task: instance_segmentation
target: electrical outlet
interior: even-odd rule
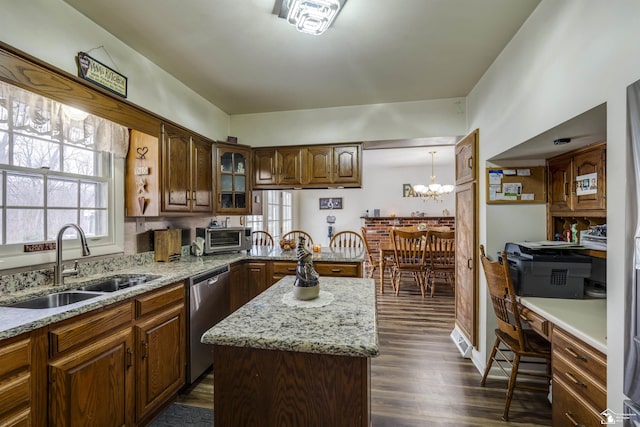
[[[136,220],[136,234],[139,234],[145,232],[145,218],[143,217],[137,217]]]

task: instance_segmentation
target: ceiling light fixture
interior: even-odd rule
[[[320,35],[329,28],[339,12],[346,2],[346,0],[277,0],[282,2],[278,16],[285,19],[299,31],[303,33],[315,35]]]
[[[435,182],[434,159],[435,151],[431,151],[431,184],[427,185],[418,184],[413,186],[413,189],[416,196],[421,197],[424,202],[431,200],[438,202],[442,202],[442,196],[450,193],[454,190],[454,186],[449,184],[442,185]]]

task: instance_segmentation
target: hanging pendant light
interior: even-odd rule
[[[442,196],[450,193],[454,190],[454,186],[449,184],[442,185],[435,182],[436,179],[434,169],[434,159],[435,151],[431,151],[431,184],[427,185],[418,184],[413,186],[413,190],[416,196],[420,197],[425,202],[432,200],[438,202],[442,202]]]

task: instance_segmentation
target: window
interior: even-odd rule
[[[79,224],[90,241],[90,246],[102,245],[115,243],[115,223],[111,214],[115,211],[114,184],[114,155],[110,152],[98,150],[98,139],[114,137],[111,133],[100,135],[105,128],[115,124],[4,83],[0,83],[0,257],[22,257],[21,261],[5,263],[2,268],[28,265],[51,260],[51,253],[46,255],[25,254],[24,244],[55,240],[59,229],[66,223]],[[67,230],[65,238],[77,238],[75,230]]]
[[[287,191],[270,190],[263,192],[263,199],[265,203],[263,207],[263,215],[253,215],[247,216],[247,226],[252,228],[252,231],[261,230],[269,232],[277,242],[283,234],[292,230],[292,193]]]

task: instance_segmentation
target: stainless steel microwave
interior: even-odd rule
[[[219,228],[196,228],[196,237],[202,237],[204,240],[204,254],[211,254],[223,252],[236,252],[246,250],[251,250],[252,245],[251,236],[251,228],[245,227],[221,227]]]

